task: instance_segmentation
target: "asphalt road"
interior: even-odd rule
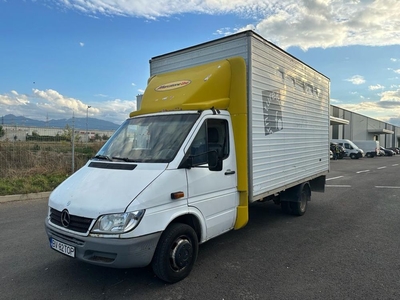
[[[16,201],[0,204],[0,299],[164,299],[168,300],[177,299],[338,299],[400,299],[400,236],[400,154],[399,156],[357,160],[345,159],[332,162],[325,193],[314,193],[306,214],[301,217],[294,217],[283,214],[279,207],[270,202],[253,204],[250,209],[250,222],[245,228],[227,233],[200,246],[199,258],[189,278],[172,285],[166,284],[156,278],[150,268],[121,270],[103,268],[82,263],[62,255],[50,249],[44,229],[44,221],[47,211],[47,200]]]

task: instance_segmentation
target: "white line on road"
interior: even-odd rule
[[[343,187],[348,188],[346,187],[351,187],[351,185],[325,185],[325,187]]]
[[[375,186],[375,188],[380,188],[395,189],[400,189],[400,186]]]
[[[381,167],[376,168],[378,169],[383,169],[387,167],[385,166]]]
[[[326,181],[332,180],[344,177],[345,176],[336,176],[338,177],[328,178],[327,177]]]
[[[368,172],[371,170],[364,170],[356,172],[357,174],[362,173]]]
[[[399,164],[394,164],[391,166],[397,166]]]

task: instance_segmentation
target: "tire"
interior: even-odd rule
[[[356,157],[357,156],[353,153],[351,153],[350,156],[351,159],[355,159]]]
[[[157,246],[152,263],[152,268],[157,277],[166,282],[173,283],[180,281],[189,275],[197,258],[198,252],[198,238],[196,233],[193,228],[185,224],[179,223],[172,223],[162,234]]]
[[[373,156],[372,157],[371,153],[367,153],[366,157],[367,155],[367,158],[372,158]]]
[[[307,209],[308,201],[312,200],[311,199],[311,193],[309,188],[308,185],[303,185],[298,197],[297,201],[293,202],[290,202],[291,213],[296,216],[300,216],[304,215]]]

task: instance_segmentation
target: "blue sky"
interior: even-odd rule
[[[324,74],[331,79],[331,103],[356,112],[400,126],[400,0],[394,0],[170,0],[10,0],[0,0],[0,115],[12,114],[40,120],[70,118],[73,112],[76,117],[85,117],[89,106],[89,117],[107,120],[119,124],[136,108],[136,96],[144,91],[149,74],[148,60],[152,57],[222,37],[242,30],[251,29]]]

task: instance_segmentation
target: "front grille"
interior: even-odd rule
[[[62,225],[61,220],[61,216],[62,212],[59,211],[52,208],[50,210],[50,222],[54,224],[68,229],[74,231],[82,233],[86,233],[88,230],[92,222],[92,219],[73,215],[70,215],[70,222],[68,226],[66,227]]]
[[[70,236],[66,234],[61,233],[51,229],[49,229],[49,232],[51,236],[57,240],[62,241],[74,246],[82,246],[86,243],[83,240]]]

